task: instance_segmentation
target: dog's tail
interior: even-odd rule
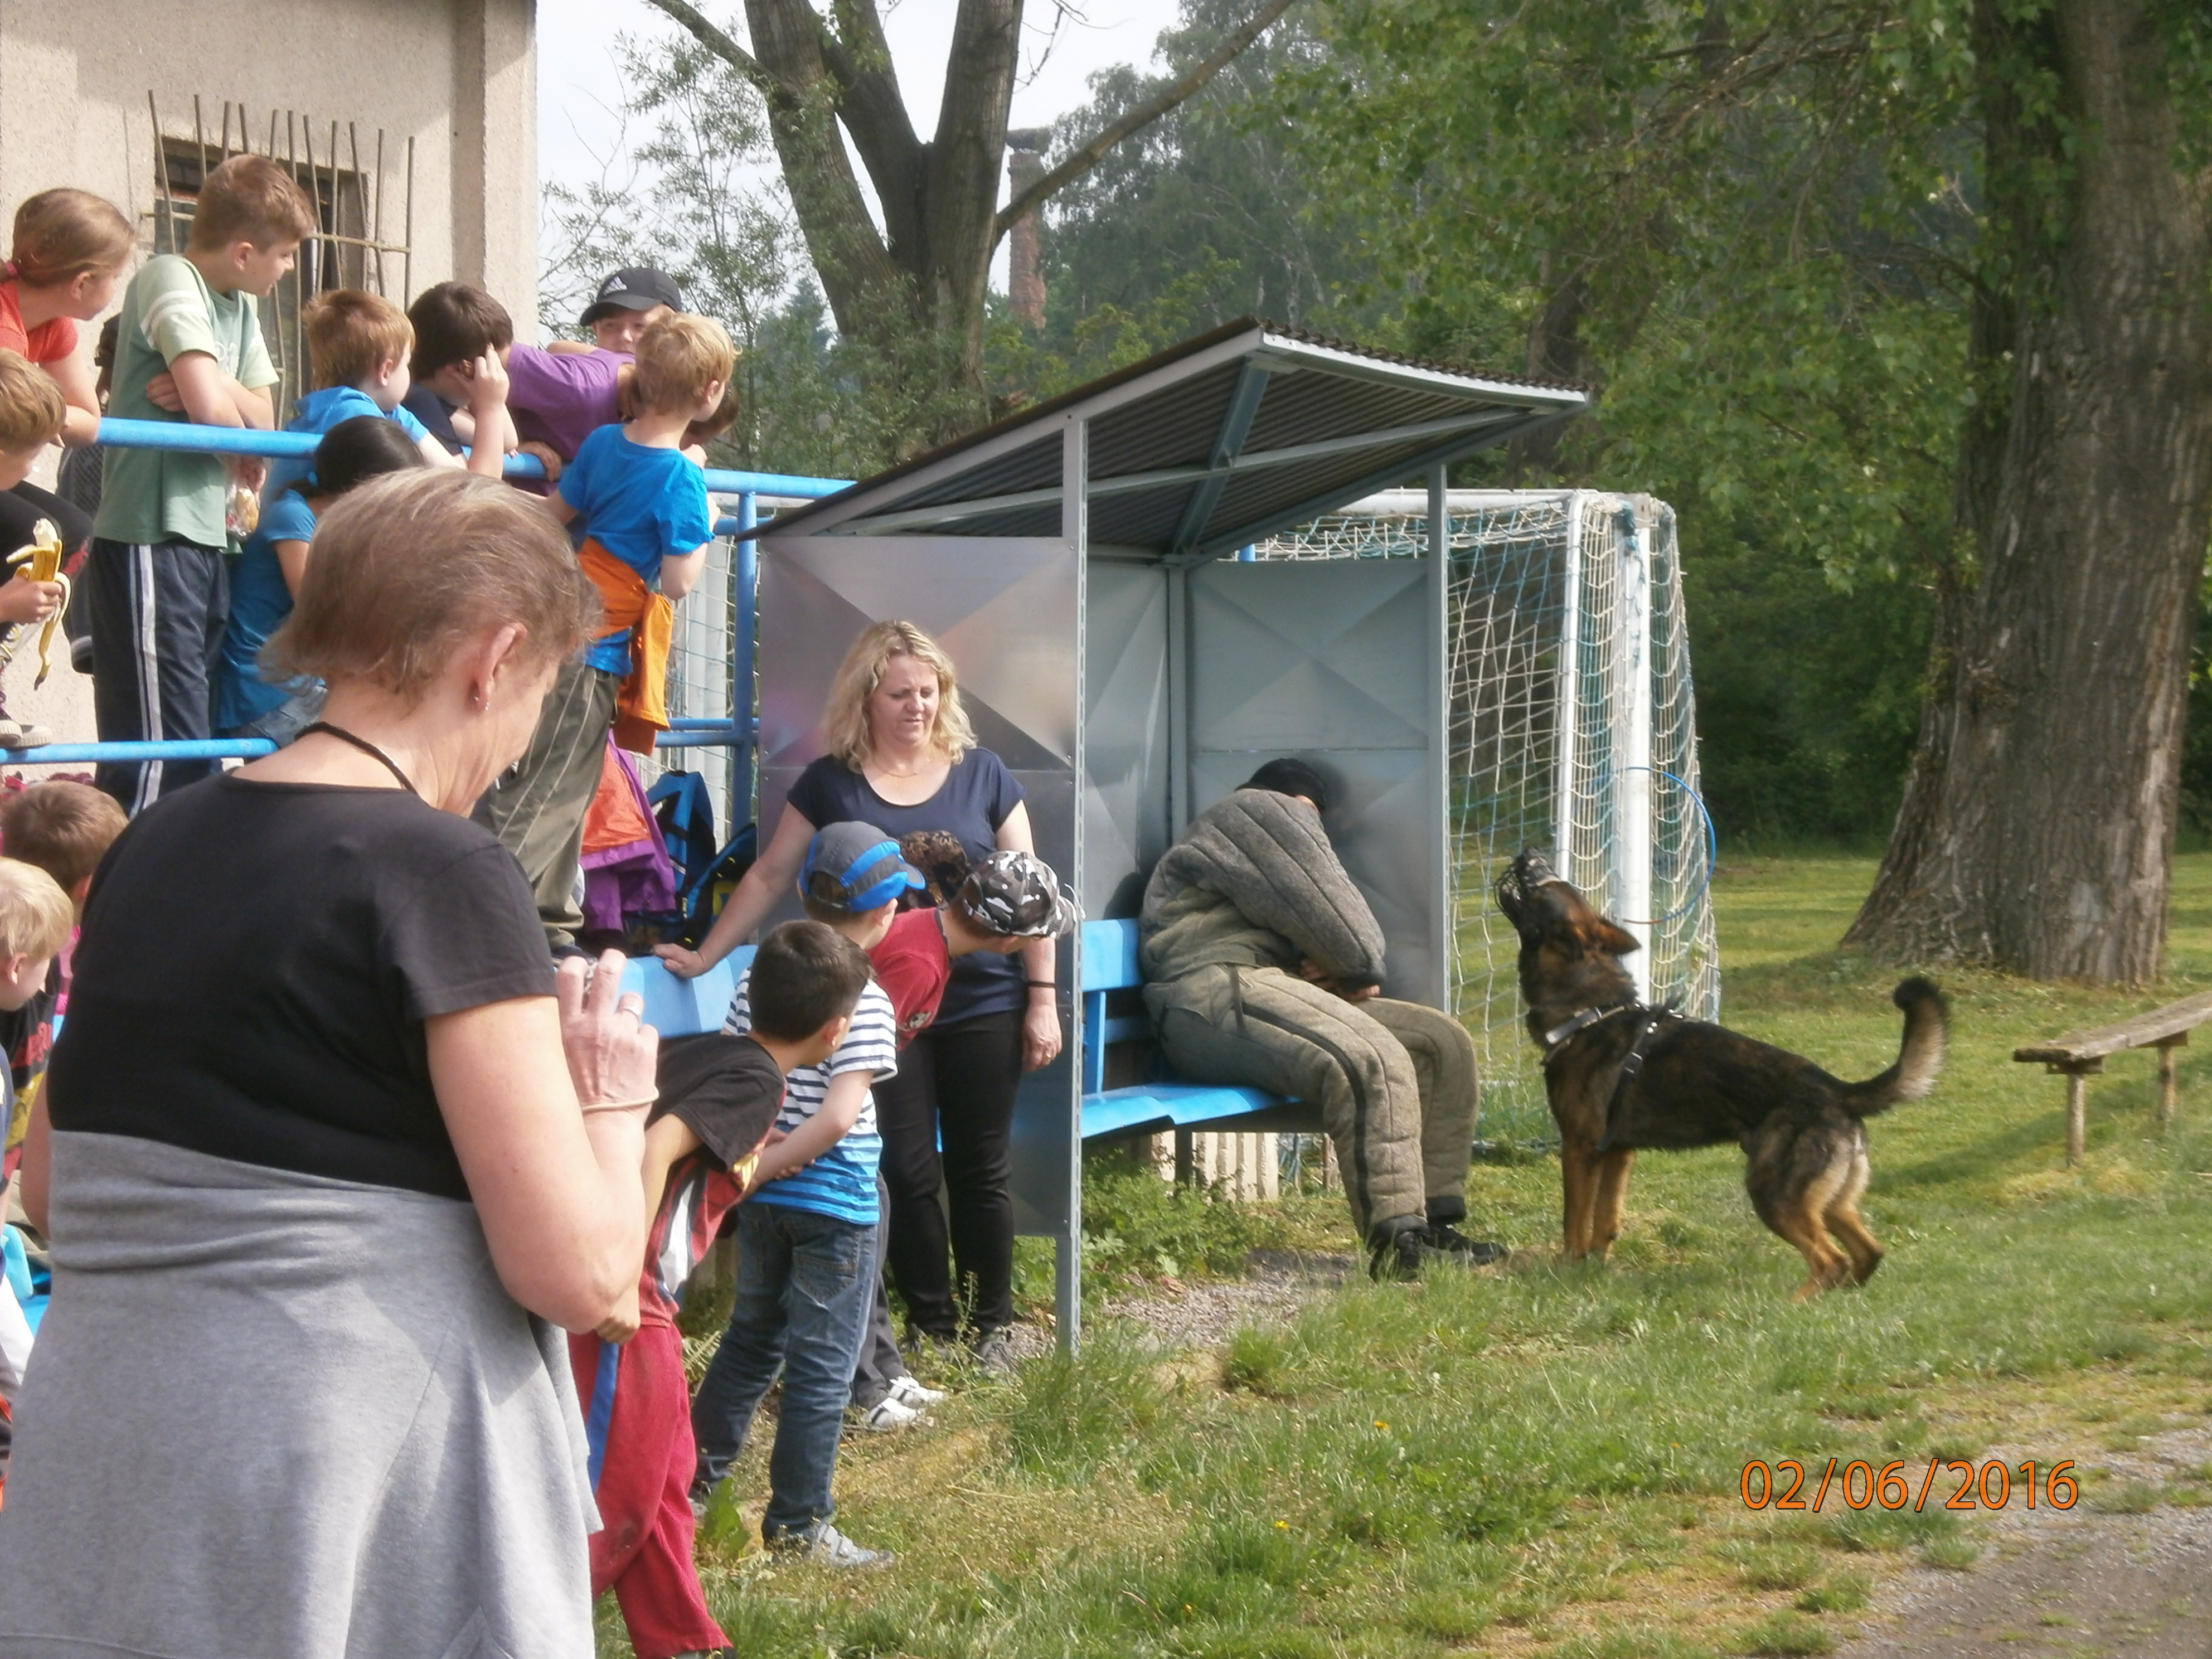
[[[1842,1103],[1846,1111],[1858,1119],[1880,1113],[1899,1103],[1923,1099],[1932,1091],[1944,1060],[1948,1028],[1948,1000],[1934,982],[1917,975],[1899,983],[1891,999],[1905,1015],[1903,1038],[1897,1062],[1874,1078],[1846,1086]]]

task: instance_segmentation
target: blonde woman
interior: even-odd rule
[[[1056,945],[1043,939],[1012,958],[981,952],[958,958],[937,1019],[902,1054],[897,1078],[875,1091],[890,1203],[885,1261],[909,1308],[909,1331],[948,1344],[959,1337],[961,1299],[969,1301],[968,1338],[986,1369],[1009,1368],[1013,1222],[1009,1187],[1009,1131],[1020,1073],[1051,1063],[1063,1044],[1054,996]],[[915,837],[950,832],[974,860],[998,849],[1035,851],[1022,788],[995,754],[978,745],[961,705],[953,662],[926,633],[908,621],[875,623],[854,641],[832,684],[823,726],[830,752],[809,764],[793,786],[768,848],[747,874],[697,952],[667,945],[659,952],[678,975],[698,975],[748,937],[795,883],[808,843],[817,829],[839,821],[870,823],[910,845]],[[937,1200],[940,1182],[950,1193],[950,1221]]]

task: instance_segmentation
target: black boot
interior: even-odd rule
[[[1438,1199],[1430,1200],[1421,1242],[1426,1249],[1444,1259],[1460,1265],[1482,1266],[1504,1259],[1507,1250],[1494,1243],[1469,1238],[1458,1231],[1457,1224],[1467,1218],[1464,1201],[1455,1199]]]
[[[1463,1265],[1483,1266],[1504,1260],[1508,1253],[1504,1248],[1492,1242],[1470,1239],[1449,1223],[1430,1223],[1421,1230],[1421,1242],[1425,1249],[1434,1255]]]
[[[1426,1255],[1423,1243],[1427,1225],[1420,1216],[1399,1216],[1375,1224],[1370,1233],[1370,1274],[1376,1280],[1418,1279]]]

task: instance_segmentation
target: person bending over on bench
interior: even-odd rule
[[[1354,1221],[1370,1249],[1373,1274],[1408,1276],[1431,1257],[1474,1265],[1499,1259],[1502,1249],[1460,1233],[1479,1095],[1474,1048],[1467,1030],[1448,1013],[1381,996],[1384,939],[1371,910],[1336,856],[1323,827],[1327,786],[1310,765],[1291,759],[1270,761],[1228,797],[1199,816],[1152,871],[1139,915],[1144,994],[1168,1062],[1193,1081],[1257,1087],[1319,1104],[1335,1147]]]

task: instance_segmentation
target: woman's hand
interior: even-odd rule
[[[608,951],[592,965],[578,957],[562,960],[557,975],[556,993],[563,1050],[580,1106],[585,1109],[631,1103],[641,1109],[654,1097],[658,1033],[641,1021],[644,1002],[641,994],[620,990],[626,958],[617,951]]]
[[[1023,1063],[1024,1071],[1037,1071],[1051,1064],[1059,1055],[1064,1044],[1057,1003],[1041,1001],[1030,1004],[1025,1012],[1023,1026]]]
[[[0,623],[42,623],[52,617],[63,603],[64,589],[58,581],[40,582],[20,576],[0,584]]]
[[[638,1288],[634,1282],[615,1310],[597,1328],[594,1334],[600,1340],[618,1346],[628,1342],[635,1335],[641,1323]]]

